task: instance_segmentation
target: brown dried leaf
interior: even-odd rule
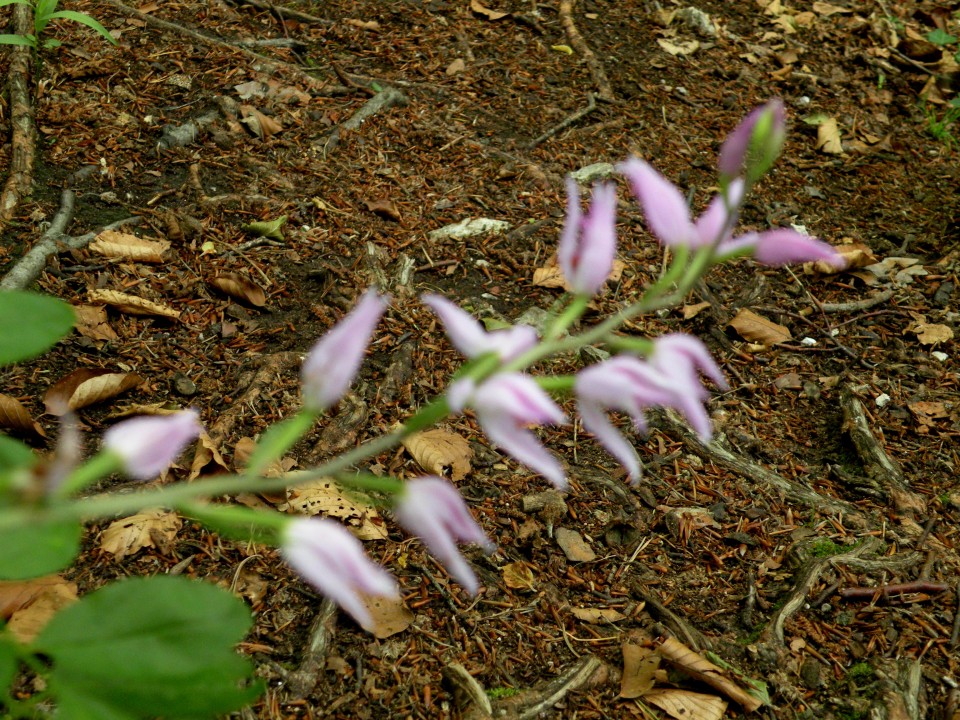
[[[94,340],[106,340],[110,341],[119,339],[118,335],[109,324],[105,307],[100,305],[83,305],[73,305],[77,320],[75,328],[79,334]]]
[[[282,131],[284,127],[279,122],[261,112],[250,105],[241,105],[240,109],[241,115],[241,121],[252,134],[261,139],[266,139]]]
[[[953,339],[954,335],[953,331],[949,326],[942,324],[933,324],[919,321],[914,323],[908,328],[908,332],[916,334],[919,342],[923,345],[936,345]]]
[[[28,606],[42,594],[55,586],[62,585],[72,588],[72,593],[76,596],[77,586],[58,575],[53,575],[22,581],[0,581],[0,619],[7,620],[16,612]]]
[[[700,47],[699,41],[694,39],[674,43],[668,39],[658,38],[657,43],[664,51],[674,56],[684,56],[689,55],[697,51]]]
[[[653,690],[644,695],[644,701],[656,706],[672,717],[678,720],[688,720],[693,717],[699,720],[721,720],[724,716],[728,703],[719,697],[678,689],[664,689],[662,690]]]
[[[569,561],[576,562],[588,562],[596,559],[596,554],[590,546],[577,531],[562,527],[556,529],[555,536],[557,543],[563,551]]]
[[[256,307],[263,307],[266,302],[266,296],[264,290],[250,280],[236,273],[225,273],[209,279],[209,284],[224,293],[234,298],[245,301]]]
[[[291,488],[287,491],[288,503],[288,511],[308,515],[316,515],[320,514],[342,520],[358,539],[366,541],[386,539],[388,534],[381,517],[373,506],[364,502],[358,493],[347,494],[337,486],[333,479],[321,479]],[[295,474],[290,474],[293,482]]]
[[[62,608],[76,601],[78,588],[75,583],[69,582],[58,576],[32,580],[19,584],[25,586],[38,585],[36,593],[11,615],[6,627],[13,637],[22,643],[31,643],[39,634],[50,619]],[[24,588],[23,592],[29,595],[33,593],[32,589]]]
[[[372,618],[372,626],[364,628],[378,638],[383,639],[404,631],[412,624],[415,616],[404,604],[402,599],[379,596],[370,596],[363,599],[364,603]]]
[[[369,211],[382,218],[396,222],[401,222],[401,215],[399,210],[391,200],[385,198],[381,198],[373,201],[367,200],[364,201]]]
[[[108,526],[101,535],[100,542],[101,549],[114,555],[118,559],[131,555],[146,547],[163,549],[171,543],[182,526],[182,522],[177,514],[159,509],[149,509],[132,516],[115,521]]]
[[[141,384],[144,380],[135,373],[115,373],[103,369],[81,368],[72,372],[50,387],[44,397],[44,402],[47,412],[52,415],[61,416],[68,410],[76,410],[114,397]]]
[[[218,474],[222,472],[230,472],[230,468],[220,453],[217,445],[206,431],[202,431],[198,439],[198,444],[191,465],[188,481],[192,481],[201,475],[210,465],[214,466],[212,474]]]
[[[433,429],[413,434],[403,441],[403,445],[418,464],[426,471],[435,475],[446,476],[449,469],[449,477],[454,481],[462,480],[471,470],[470,460],[473,456],[473,451],[468,441],[455,433],[444,429]]]
[[[837,122],[835,118],[828,118],[818,126],[818,137],[816,145],[816,149],[826,154],[843,154],[843,148]]]
[[[749,341],[768,346],[792,340],[792,335],[789,329],[784,326],[775,323],[747,309],[741,309],[729,324],[740,336]]]
[[[117,291],[101,289],[93,289],[88,292],[88,297],[91,302],[109,305],[125,314],[139,316],[155,316],[179,319],[181,313],[167,306],[138,297]]]
[[[682,310],[683,319],[688,320],[694,318],[703,310],[710,307],[710,302],[705,301],[691,305],[683,305]]]
[[[23,432],[32,432],[44,436],[42,428],[34,421],[25,407],[16,398],[0,393],[0,428]]]
[[[661,660],[660,654],[655,651],[630,642],[625,642],[622,646],[623,660],[623,671],[621,679],[620,697],[630,699],[643,696],[655,686],[656,676]]]
[[[502,575],[504,583],[508,588],[529,591],[535,591],[535,579],[531,570],[525,563],[518,561],[506,565],[501,568]]]
[[[122,258],[147,263],[163,263],[163,255],[170,249],[170,243],[166,241],[154,241],[140,238],[134,235],[113,230],[108,230],[99,234],[89,246],[90,250],[108,258]]]
[[[557,262],[556,256],[554,253],[543,267],[534,269],[532,283],[537,286],[549,288],[562,288],[568,292],[573,292],[572,288],[567,282]],[[618,259],[614,259],[607,281],[615,283],[619,281],[626,266],[624,262]]]
[[[702,656],[675,639],[669,637],[659,646],[658,651],[664,659],[685,673],[723,693],[739,704],[749,712],[753,712],[763,705],[762,701],[750,694],[728,677],[725,670],[712,663]]]
[[[470,6],[472,11],[473,12],[484,17],[489,20],[494,21],[507,17],[512,13],[492,10],[483,5],[479,0],[471,0]]]
[[[615,609],[611,608],[589,608],[573,607],[569,610],[577,619],[592,624],[604,624],[621,621],[627,617]]]

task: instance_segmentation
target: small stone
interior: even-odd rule
[[[195,383],[182,373],[178,372],[173,377],[172,382],[173,390],[178,394],[185,397],[191,397],[197,393],[197,387]]]

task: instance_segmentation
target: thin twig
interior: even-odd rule
[[[598,99],[608,102],[614,102],[615,98],[612,88],[602,65],[588,45],[574,23],[572,12],[573,13],[574,0],[561,0],[559,10],[560,21],[565,30],[571,45],[584,59],[590,71],[598,91]]]
[[[588,103],[586,107],[577,111],[527,144],[525,148],[529,150],[536,147],[543,142],[552,137],[594,111],[596,108],[595,98],[593,93],[587,93]]]
[[[875,598],[884,599],[894,596],[916,593],[933,593],[944,592],[950,588],[945,584],[926,581],[915,581],[906,583],[890,584],[874,587],[860,587],[844,588],[839,591],[840,597],[848,600],[865,599],[870,600]]]

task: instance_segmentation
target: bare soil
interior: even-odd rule
[[[197,406],[229,468],[239,439],[254,436],[298,407],[297,359],[374,282],[395,296],[353,396],[294,450],[301,467],[383,432],[441,391],[460,360],[417,295],[444,292],[481,317],[511,321],[552,305],[561,291],[533,284],[533,271],[549,262],[562,223],[565,173],[639,154],[680,185],[698,211],[715,191],[715,157],[722,139],[752,107],[781,96],[791,113],[784,155],[749,202],[742,223],[750,230],[796,224],[836,245],[858,242],[895,270],[820,275],[737,262],[713,272],[686,304],[706,303],[695,315],[678,309],[629,325],[637,337],[682,330],[706,339],[734,388],[710,400],[718,434],[715,449],[704,448],[665,415],[637,443],[647,468],[639,488],[576,427],[541,433],[568,468],[573,485],[563,504],[533,510],[547,483],[489,447],[470,416],[443,423],[473,441],[477,455],[461,490],[500,549],[490,557],[467,551],[485,587],[470,599],[412,539],[389,524],[390,539],[368,543],[368,552],[398,576],[414,622],[391,637],[375,638],[327,606],[267,548],[233,544],[187,523],[172,542],[119,560],[99,547],[105,522],[91,525],[82,558],[66,575],[87,592],[120,575],[175,571],[225,584],[249,599],[257,626],[241,650],[252,657],[270,689],[243,717],[390,718],[483,717],[458,665],[474,678],[500,717],[667,718],[653,691],[701,693],[683,712],[739,718],[958,718],[960,423],[955,340],[927,326],[957,327],[957,270],[960,253],[960,170],[949,105],[960,85],[956,39],[937,47],[923,38],[937,29],[960,36],[959,3],[840,0],[828,4],[699,1],[695,13],[642,1],[569,3],[334,0],[279,5],[212,2],[147,3],[137,11],[86,0],[70,4],[120,33],[115,50],[78,25],[56,27],[63,48],[46,53],[36,79],[37,168],[32,196],[5,231],[0,258],[8,270],[41,237],[68,188],[76,192],[73,237],[133,216],[124,231],[173,243],[162,264],[107,261],[82,247],[53,255],[38,283],[42,290],[79,305],[96,289],[122,290],[180,311],[179,321],[108,311],[114,339],[75,334],[46,356],[2,373],[2,392],[20,398],[53,438],[58,425],[41,403],[48,386],[78,367],[134,371],[145,381],[126,396],[80,411],[93,438],[127,405]],[[620,697],[626,645],[657,649],[666,637],[768,685],[770,704],[751,711],[729,693],[674,669],[639,698]],[[629,303],[660,271],[663,255],[622,182],[619,233],[623,275],[595,305],[588,323]],[[752,344],[729,324],[742,309],[789,328],[793,339],[769,348]],[[435,240],[429,232],[471,217],[509,222],[504,233]],[[265,291],[264,305],[222,293],[210,281],[230,272]],[[419,470],[400,450],[374,459],[369,466],[407,477]],[[241,226],[286,216],[282,240],[258,241]],[[574,531],[595,559],[573,561],[560,546],[561,530]],[[817,117],[836,120],[841,147],[818,147]],[[538,370],[571,371],[583,360],[564,357]],[[257,137],[244,104],[261,113],[268,131]],[[166,482],[183,482],[191,466],[189,456]]]

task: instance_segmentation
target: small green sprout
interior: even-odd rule
[[[89,15],[71,10],[57,10],[58,0],[0,0],[0,7],[15,4],[21,4],[29,7],[33,10],[34,18],[34,33],[25,35],[13,34],[0,34],[0,44],[29,46],[37,50],[57,47],[61,45],[60,41],[53,38],[46,38],[41,41],[41,37],[45,32],[51,20],[60,19],[69,20],[85,25],[98,33],[106,40],[114,45],[118,44],[116,40],[103,25]]]

